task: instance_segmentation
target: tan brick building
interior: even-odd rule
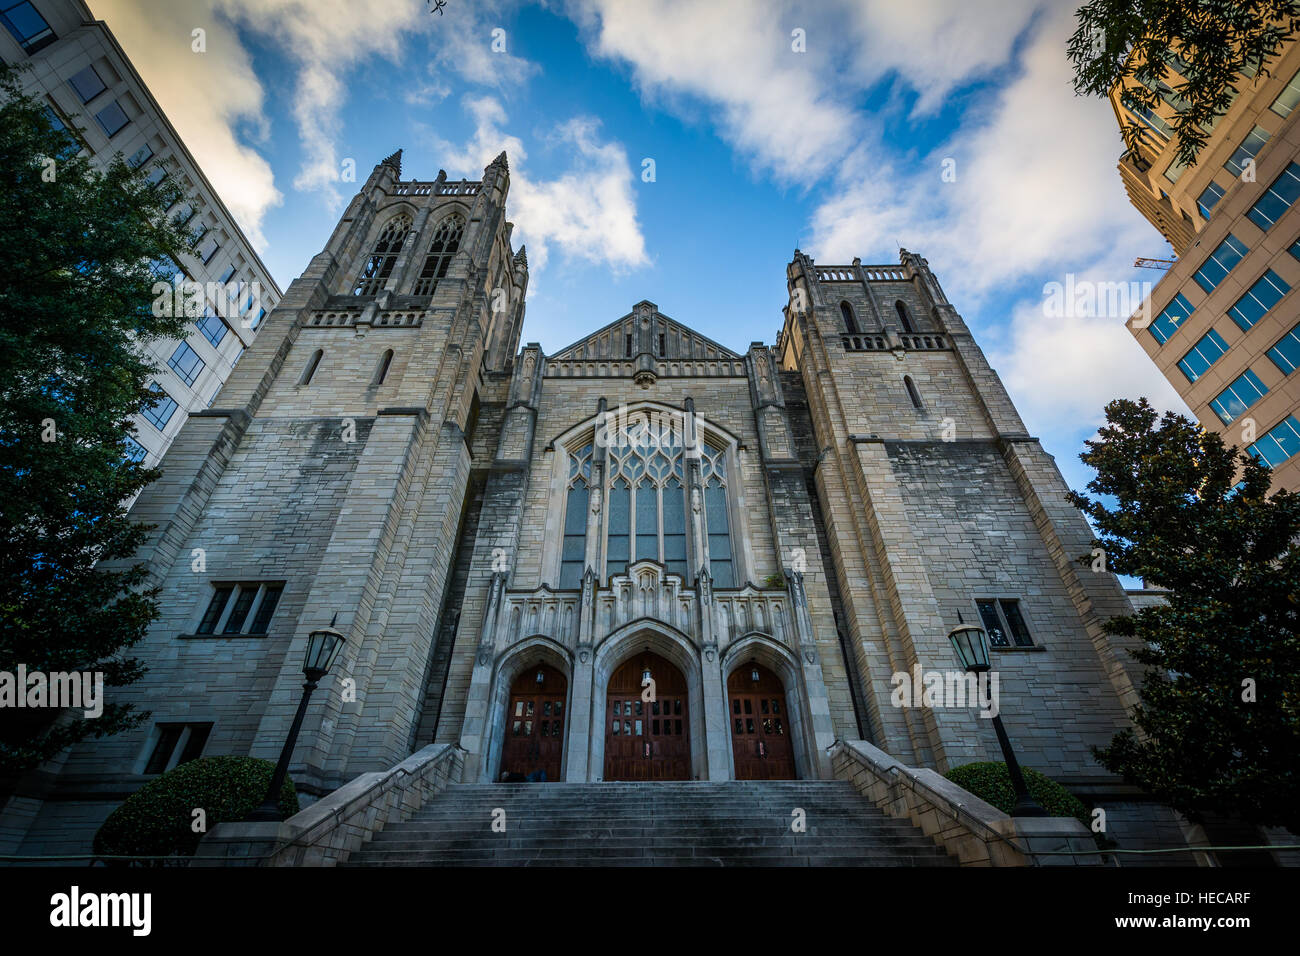
[[[1144,131],[1137,148],[1122,154],[1118,169],[1132,203],[1171,243],[1178,258],[1128,328],[1205,427],[1222,434],[1226,442],[1248,449],[1275,469],[1274,488],[1300,489],[1300,377],[1293,374],[1300,365],[1300,299],[1291,291],[1300,285],[1300,213],[1293,208],[1300,195],[1300,45],[1290,40],[1268,64],[1268,72],[1239,77],[1237,95],[1212,128],[1195,165],[1186,168],[1175,159],[1176,140],[1170,123],[1180,103],[1176,92],[1184,68],[1177,54],[1170,54],[1164,80],[1155,89],[1164,98],[1156,111],[1136,106],[1121,85],[1110,98],[1120,124],[1139,124]]]
[[[144,554],[162,594],[162,615],[137,651],[151,670],[122,693],[153,713],[144,729],[79,747],[27,782],[0,817],[0,844],[26,853],[77,852],[116,803],[159,772],[202,753],[277,756],[298,702],[305,635],[336,617],[348,643],[310,707],[291,773],[303,793],[321,796],[363,773],[388,769],[431,741],[462,746],[466,781],[493,781],[515,772],[568,781],[828,778],[834,741],[866,739],[907,764],[944,770],[972,760],[1001,759],[993,729],[970,707],[894,706],[895,675],[957,669],[947,631],[980,620],[992,634],[1003,718],[1021,759],[1112,810],[1112,834],[1143,843],[1170,814],[1135,802],[1089,755],[1123,726],[1134,695],[1134,664],[1101,626],[1130,607],[1115,577],[1079,563],[1092,539],[1052,459],[1027,432],[1005,390],[923,258],[903,250],[898,264],[822,266],[796,250],[787,270],[790,298],[776,345],[713,342],[647,301],[551,356],[521,339],[529,267],[505,217],[510,173],[503,153],[476,182],[402,181],[400,152],[376,166],[323,249],[291,286],[212,407],[191,416],[133,514],[158,526]]]

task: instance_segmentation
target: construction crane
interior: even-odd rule
[[[1138,257],[1134,263],[1134,267],[1151,269],[1166,270],[1170,269],[1176,260],[1170,259],[1148,258]]]

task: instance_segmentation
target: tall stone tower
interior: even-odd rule
[[[991,635],[1004,719],[1023,761],[1064,778],[1093,782],[1105,776],[1087,750],[1126,725],[1125,707],[1135,702],[1133,662],[1100,625],[1131,610],[1115,576],[1079,565],[1094,538],[1079,512],[1065,500],[1067,488],[1053,460],[1027,431],[1001,382],[923,258],[902,249],[897,266],[822,266],[797,251],[787,270],[790,301],[776,349],[789,393],[806,400],[803,461],[821,503],[830,568],[829,596],[858,674],[871,739],[902,761],[944,770],[974,760],[1001,759],[987,720],[973,719],[969,710],[893,705],[893,675],[953,669],[955,655],[945,635],[959,622],[978,623]]]

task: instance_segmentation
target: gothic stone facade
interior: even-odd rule
[[[140,730],[78,747],[26,781],[0,818],[0,850],[45,853],[82,849],[109,810],[158,772],[198,753],[277,757],[300,696],[306,634],[335,617],[348,642],[309,708],[291,771],[303,793],[320,795],[365,772],[385,770],[430,741],[456,742],[466,750],[466,780],[485,781],[547,765],[549,778],[577,781],[646,777],[830,776],[827,749],[835,739],[868,739],[907,764],[943,769],[1000,756],[992,728],[973,708],[893,707],[893,674],[957,669],[946,633],[962,619],[994,629],[1003,718],[1023,763],[1097,795],[1113,785],[1088,753],[1124,726],[1136,679],[1129,656],[1100,626],[1129,607],[1116,579],[1078,564],[1092,540],[1052,460],[1026,431],[1007,393],[922,257],[903,251],[897,266],[820,266],[797,250],[786,271],[790,296],[777,342],[734,352],[666,316],[648,301],[554,356],[520,340],[529,268],[505,218],[510,173],[503,153],[477,182],[401,181],[400,152],[374,168],[323,250],[289,289],[209,410],[192,414],[133,514],[157,527],[143,555],[161,592],[162,615],[136,650],[150,672],[120,694],[152,713]],[[635,694],[647,675],[659,683],[664,710]]]

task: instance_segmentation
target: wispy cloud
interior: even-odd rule
[[[599,122],[588,117],[575,117],[557,126],[547,145],[567,161],[564,172],[554,179],[534,179],[527,166],[528,153],[520,137],[504,130],[509,119],[502,104],[494,97],[467,97],[465,107],[474,120],[476,129],[467,142],[457,145],[430,135],[431,149],[454,174],[476,179],[485,165],[504,149],[511,165],[510,215],[516,224],[516,236],[529,247],[530,266],[535,273],[544,270],[553,244],[567,254],[621,271],[649,263],[637,215],[632,172],[624,147],[616,143],[601,140]]]
[[[270,166],[253,146],[267,134],[268,121],[264,111],[264,91],[235,32],[226,20],[213,16],[207,0],[173,0],[169,4],[145,5],[129,0],[94,0],[93,13],[106,21],[213,186],[254,246],[263,251],[266,244],[262,229],[265,212],[283,202]],[[206,52],[193,51],[191,30],[205,29]],[[240,128],[254,132],[254,143],[244,142],[236,131]]]

